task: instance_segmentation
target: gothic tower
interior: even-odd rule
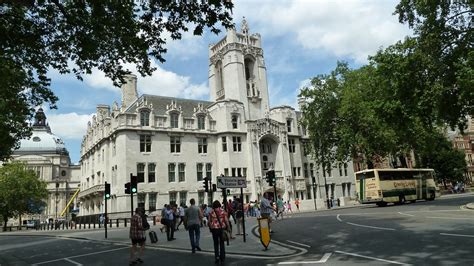
[[[259,34],[249,34],[249,28],[244,16],[242,23],[241,32],[236,32],[235,28],[228,30],[227,36],[216,44],[210,45],[209,50],[210,65],[209,66],[209,84],[211,92],[211,101],[217,101],[227,99],[237,100],[243,103],[245,107],[245,115],[247,120],[253,120],[262,118],[269,109],[269,101],[267,83],[266,70],[261,43],[261,38]]]

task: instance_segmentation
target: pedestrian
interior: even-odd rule
[[[224,262],[225,258],[225,254],[224,235],[223,237],[224,232],[229,226],[229,221],[227,213],[223,210],[222,210],[220,202],[217,200],[212,203],[212,210],[209,214],[209,227],[212,234],[214,246],[215,259],[215,263]]]
[[[284,213],[284,205],[281,195],[278,195],[276,203],[277,209],[277,214],[276,218],[281,217],[281,219],[283,219]]]
[[[185,208],[184,203],[181,203],[177,211],[178,213],[178,215],[180,219],[180,221],[176,228],[176,231],[179,231],[179,227],[184,221],[185,212]]]
[[[185,209],[185,213],[183,218],[185,227],[188,231],[192,250],[192,253],[195,253],[195,250],[202,251],[199,244],[200,238],[200,225],[202,221],[203,217],[203,213],[202,213],[201,209],[195,206],[195,199],[191,197],[190,202],[190,207]]]
[[[299,207],[300,203],[299,198],[296,198],[295,203],[296,206],[298,211],[300,211]]]
[[[260,202],[260,207],[261,217],[264,218],[268,219],[268,224],[270,233],[274,233],[273,232],[271,229],[271,215],[273,211],[272,205],[268,199],[268,193],[264,193],[264,194]]]
[[[102,213],[99,218],[99,222],[101,226],[102,225],[104,224],[104,216]]]
[[[288,199],[287,204],[288,212],[291,213],[289,212],[293,213],[292,210],[292,206],[290,201]]]
[[[142,216],[144,213],[141,208],[136,208],[135,213],[132,217],[130,227],[129,236],[131,240],[132,244],[129,261],[129,265],[134,265],[138,263],[143,263],[143,260],[141,258],[143,255],[145,243],[145,237],[142,220]],[[137,257],[136,255],[137,243],[140,247],[139,255]],[[134,258],[136,257],[136,261]]]
[[[165,220],[166,228],[167,240],[170,241],[174,240],[174,233],[175,229],[173,223],[174,217],[174,213],[171,204],[168,204],[166,209],[165,212]]]
[[[166,218],[165,218],[166,216],[167,204],[164,204],[164,206],[162,210],[161,211],[161,216],[160,223],[162,224],[162,228],[161,226],[160,230],[162,234],[164,229],[166,233],[167,224],[166,226]]]
[[[244,215],[241,208],[242,208],[242,204],[241,204],[239,199],[234,200],[237,202],[236,206],[235,215],[237,222],[237,234],[235,235],[243,235],[242,225],[243,223],[243,217]]]

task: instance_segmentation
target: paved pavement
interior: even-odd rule
[[[236,236],[236,238],[230,241],[230,245],[226,247],[226,253],[230,255],[241,256],[248,258],[275,258],[291,256],[304,253],[304,249],[273,240],[266,251],[257,236],[257,218],[251,217],[246,220],[246,227],[247,233],[246,242],[243,242],[243,236]],[[129,228],[108,228],[108,238],[105,239],[104,229],[61,230],[55,231],[41,231],[25,230],[13,232],[7,232],[0,234],[0,236],[47,236],[68,239],[79,239],[97,241],[105,243],[126,244],[127,246],[130,242],[128,236]],[[166,233],[160,233],[161,224],[157,224],[149,229],[157,232],[159,240],[158,243],[152,244],[147,240],[146,246],[164,250],[185,251],[190,252],[191,249],[189,239],[188,232],[182,228],[175,232],[175,241],[166,241]],[[207,226],[201,229],[201,236],[200,245],[203,253],[213,254],[213,244],[212,237]],[[233,224],[235,233],[235,224]]]

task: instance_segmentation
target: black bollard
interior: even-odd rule
[[[118,229],[119,225],[119,219],[116,219],[116,226]]]

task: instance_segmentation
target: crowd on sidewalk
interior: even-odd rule
[[[216,200],[210,206],[205,204],[200,207],[196,206],[195,199],[189,201],[189,207],[183,203],[178,206],[176,203],[165,204],[161,212],[161,233],[166,233],[166,238],[168,242],[177,239],[174,237],[175,231],[179,231],[181,224],[188,231],[192,254],[197,251],[201,251],[200,244],[200,230],[204,227],[208,227],[212,235],[214,247],[215,263],[221,263],[225,261],[225,243],[229,244],[230,240],[235,239],[235,235],[243,235],[243,221],[244,216],[251,217],[267,218],[270,226],[272,220],[283,219],[284,215],[292,212],[292,205],[289,200],[284,202],[280,194],[275,201],[266,192],[261,200],[243,204],[240,199],[235,197],[226,201],[220,202]],[[132,265],[143,263],[142,257],[145,245],[146,232],[149,228],[144,210],[141,208],[137,208],[131,221],[130,234],[132,245],[130,252],[129,264]],[[299,212],[299,201],[297,198],[294,203]],[[234,231],[231,219],[236,227]]]

